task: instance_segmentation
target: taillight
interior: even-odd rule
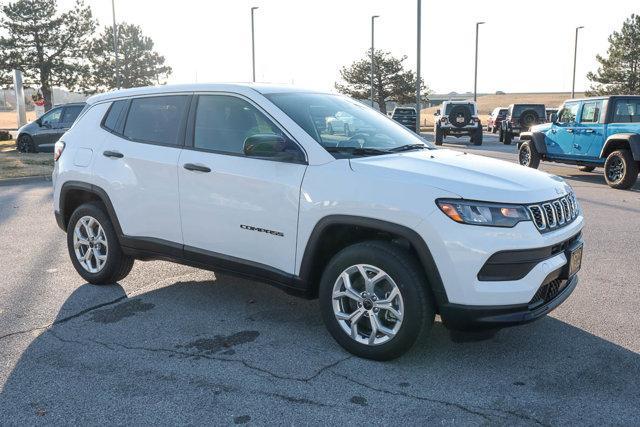
[[[56,161],[59,159],[63,152],[65,147],[65,143],[64,142],[59,140],[59,141],[56,142],[54,148],[54,161]]]

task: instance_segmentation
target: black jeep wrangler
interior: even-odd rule
[[[499,138],[505,145],[510,145],[515,135],[520,135],[521,132],[528,132],[532,126],[546,122],[546,110],[544,104],[511,104],[508,109],[507,117],[501,123]]]

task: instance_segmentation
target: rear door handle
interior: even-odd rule
[[[112,151],[106,150],[108,151],[104,151],[103,154],[105,157],[118,158],[122,158],[125,156],[121,153],[116,151]]]
[[[211,172],[211,170],[209,167],[202,165],[195,164],[189,163],[187,163],[183,165],[184,168],[191,171],[195,171],[207,173]]]
[[[568,128],[567,131],[569,133],[573,133],[574,131],[574,129],[570,128]]]
[[[596,131],[593,129],[586,129],[585,132],[588,133],[593,133]]]

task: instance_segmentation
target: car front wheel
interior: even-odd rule
[[[17,140],[16,144],[16,148],[18,152],[24,153],[28,153],[35,152],[35,145],[33,140],[31,136],[27,135],[20,135]]]
[[[126,277],[131,270],[134,262],[133,258],[124,254],[120,246],[113,226],[101,203],[91,202],[79,206],[72,214],[67,227],[67,242],[69,254],[75,268],[82,278],[90,283],[100,285],[114,283]]]
[[[526,141],[521,144],[518,155],[520,165],[537,169],[539,165],[541,157],[536,148],[534,144],[530,141]]]
[[[627,149],[620,149],[610,153],[605,162],[604,169],[604,174],[606,182],[611,188],[620,189],[629,189],[634,185],[637,179],[639,171],[638,163],[634,160],[631,152]]]
[[[325,269],[320,283],[319,296],[323,320],[334,339],[349,352],[361,357],[377,360],[389,360],[400,356],[410,349],[421,334],[427,335],[433,324],[435,313],[434,304],[427,293],[425,276],[422,269],[414,257],[406,250],[393,243],[377,241],[368,241],[347,247],[334,256]]]

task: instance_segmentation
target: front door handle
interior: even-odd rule
[[[570,128],[568,128],[567,131],[569,133],[573,133],[574,131],[574,129]]]
[[[586,129],[585,132],[588,133],[593,133],[596,131],[593,129]]]
[[[191,171],[195,171],[207,173],[211,172],[211,170],[209,167],[202,165],[195,164],[189,163],[187,163],[183,165],[184,168]]]
[[[105,157],[118,158],[122,158],[125,156],[121,153],[116,151],[112,151],[106,150],[108,151],[104,151],[103,154]]]
[[[581,147],[577,144],[573,144],[573,146],[575,149],[579,149]]]
[[[557,132],[556,129],[552,129],[551,132],[551,133],[555,134]]]

